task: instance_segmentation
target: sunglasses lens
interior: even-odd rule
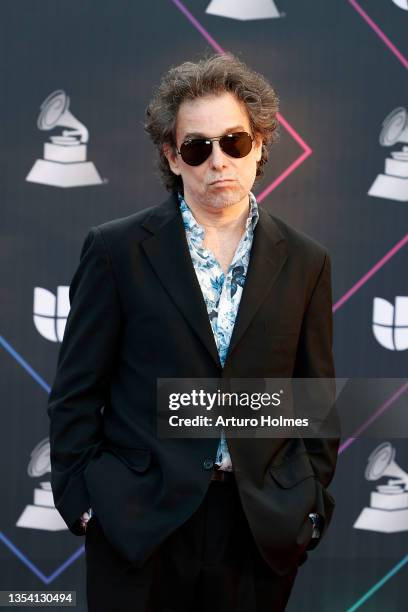
[[[252,148],[252,140],[249,134],[245,132],[240,132],[229,135],[223,136],[220,140],[220,145],[223,151],[228,155],[235,158],[240,158],[244,157],[249,154]]]
[[[212,142],[203,138],[198,138],[184,142],[180,148],[180,154],[184,162],[192,166],[196,166],[201,164],[210,156],[212,149]],[[244,131],[226,135],[219,139],[220,146],[224,153],[235,158],[242,158],[249,154],[252,148],[252,140],[250,135]]]
[[[192,166],[196,166],[201,164],[208,158],[211,153],[212,147],[212,143],[204,139],[193,139],[182,144],[180,148],[180,153],[182,158],[184,162]]]

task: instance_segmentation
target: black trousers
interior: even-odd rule
[[[87,575],[88,612],[279,612],[285,609],[297,571],[285,576],[276,575],[263,559],[256,546],[241,504],[235,480],[227,482],[212,481],[203,502],[195,513],[163,542],[142,568],[136,568],[119,554],[106,539],[96,516],[92,517],[88,524],[85,543]]]

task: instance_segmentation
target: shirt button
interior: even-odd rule
[[[213,468],[214,464],[213,460],[209,459],[205,459],[203,463],[203,466],[205,470],[209,470]]]

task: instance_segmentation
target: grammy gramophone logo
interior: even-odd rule
[[[390,155],[385,161],[385,171],[377,176],[370,189],[367,195],[405,202],[408,202],[408,145],[408,111],[403,107],[398,107],[391,112],[384,120],[379,139],[381,145],[390,147],[399,143],[404,143],[402,150],[392,151]]]
[[[390,443],[385,442],[374,449],[369,458],[365,474],[365,478],[370,481],[376,481],[384,477],[390,477],[386,483],[377,485],[376,491],[371,492],[370,501],[370,506],[363,509],[353,527],[359,529],[387,533],[408,531],[408,474],[398,466],[395,460],[395,450]]]
[[[52,531],[59,531],[66,530],[67,527],[61,516],[55,508],[50,481],[44,481],[34,488],[33,503],[26,506],[15,526],[19,527]],[[50,446],[49,439],[45,438],[33,449],[27,471],[29,476],[33,478],[43,477],[47,473],[51,472],[50,453]]]
[[[205,12],[212,15],[245,21],[250,20],[277,18],[285,16],[278,11],[274,0],[212,0],[207,7]]]
[[[50,136],[50,142],[44,143],[43,159],[37,159],[33,167],[26,177],[26,181],[65,188],[82,186],[97,185],[104,183],[94,165],[91,161],[87,161],[87,146],[89,135],[87,128],[77,119],[73,116],[69,109],[70,99],[63,90],[56,90],[47,97],[42,104],[37,123],[38,129],[48,131],[58,127],[68,127],[62,133]]]

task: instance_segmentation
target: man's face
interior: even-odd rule
[[[164,148],[171,170],[183,178],[184,196],[188,204],[206,208],[219,209],[246,201],[256,176],[257,162],[261,159],[262,142],[259,138],[253,142],[252,149],[248,155],[242,158],[232,158],[222,151],[218,141],[213,142],[212,152],[204,162],[197,166],[191,166],[184,162],[181,156],[168,147]],[[179,108],[176,125],[176,143],[178,151],[184,141],[189,138],[208,137],[216,137],[235,132],[247,132],[254,138],[250,128],[249,119],[244,105],[238,101],[234,95],[226,92],[219,95],[206,96],[182,103]]]

